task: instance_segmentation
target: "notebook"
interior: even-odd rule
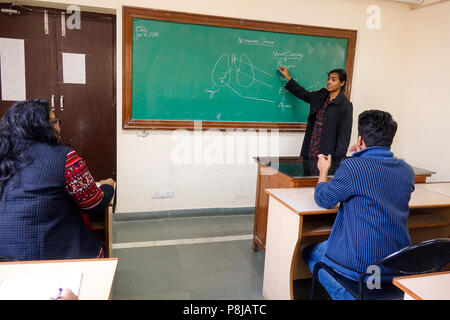
[[[63,272],[59,273],[43,274],[38,275],[17,277],[2,280],[0,274],[0,300],[46,300],[57,297],[60,289],[71,289],[74,294],[78,296],[79,294],[82,276],[82,272]]]

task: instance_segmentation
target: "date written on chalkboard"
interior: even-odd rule
[[[148,29],[142,26],[136,26],[135,34],[134,35],[134,40],[136,41],[140,39],[138,38],[155,38],[159,37],[159,32],[154,32],[147,30]]]

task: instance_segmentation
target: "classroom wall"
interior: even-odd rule
[[[409,51],[407,64],[407,71],[404,77],[405,88],[404,95],[404,101],[399,117],[403,120],[402,125],[404,129],[400,132],[398,149],[403,156],[417,166],[430,169],[438,173],[432,176],[430,181],[450,181],[450,130],[448,122],[450,118],[450,62],[449,58],[450,48],[450,2],[446,2],[416,10],[410,12],[411,28],[408,33]],[[408,138],[414,136],[414,141]],[[427,1],[431,3],[435,1]]]
[[[378,108],[391,112],[399,124],[398,135],[393,146],[393,151],[413,165],[437,171],[434,180],[450,180],[450,173],[445,160],[436,161],[437,155],[448,155],[448,151],[443,151],[438,144],[449,140],[443,124],[440,130],[434,128],[434,119],[425,117],[425,110],[433,110],[444,113],[439,123],[447,119],[448,91],[438,91],[436,85],[442,89],[448,75],[441,66],[447,65],[444,55],[448,52],[449,44],[442,44],[449,23],[445,18],[448,13],[448,3],[412,12],[409,5],[387,0],[281,0],[277,1],[255,0],[230,0],[226,1],[202,0],[149,1],[145,0],[89,0],[57,1],[32,1],[38,5],[63,3],[94,7],[95,11],[117,12],[117,173],[118,191],[117,212],[142,212],[183,209],[231,207],[254,207],[256,184],[256,166],[250,157],[254,155],[299,155],[303,133],[249,132],[216,132],[200,133],[183,131],[177,132],[156,130],[148,131],[125,131],[121,130],[122,78],[122,5],[252,19],[351,29],[357,30],[358,34],[351,100],[354,105],[354,124],[352,141],[356,140],[356,116],[365,109]],[[173,190],[175,197],[167,199],[152,199],[152,193],[166,189]],[[191,149],[191,163],[180,162],[179,153]],[[382,22],[378,25],[373,23],[374,12],[369,9],[379,9]],[[221,161],[214,157],[221,151],[230,157]],[[435,133],[448,138],[440,142]],[[422,81],[422,73],[433,80]],[[437,23],[443,26],[440,30],[435,30]],[[439,19],[435,20],[434,15],[439,14]],[[433,48],[434,55],[428,49]]]

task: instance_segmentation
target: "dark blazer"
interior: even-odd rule
[[[352,104],[347,98],[342,90],[339,94],[328,106],[325,112],[321,143],[319,153],[327,155],[330,154],[335,157],[345,157],[348,149],[351,135],[353,108]],[[310,111],[308,117],[306,130],[300,155],[305,158],[309,156],[309,149],[313,127],[317,113],[322,107],[329,93],[325,88],[312,92],[308,91],[297,83],[293,78],[286,84],[285,88],[302,100],[310,104]]]

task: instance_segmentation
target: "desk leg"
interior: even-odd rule
[[[111,258],[112,256],[112,216],[113,212],[112,204],[109,204],[105,210],[105,257],[107,258]]]
[[[269,202],[265,259],[264,271],[263,290],[263,295],[265,299],[274,300],[280,299],[287,300],[293,300],[293,289],[292,280],[294,260],[294,255],[296,251],[297,242],[299,241],[299,234],[300,216],[291,211],[277,200],[270,196]]]
[[[255,252],[259,251],[259,248],[257,244],[255,239],[253,237],[252,246],[252,250]]]

